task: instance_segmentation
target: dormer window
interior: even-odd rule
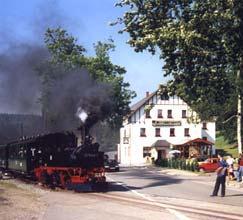
[[[161,100],[169,100],[169,98],[168,91],[166,86],[160,85],[159,88],[158,92],[160,96]]]
[[[169,97],[167,93],[162,94],[160,96],[161,100],[169,100]]]
[[[202,129],[207,129],[207,123],[205,122],[203,122],[202,127]]]
[[[167,118],[172,118],[172,110],[168,110],[167,114]]]

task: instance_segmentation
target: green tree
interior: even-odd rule
[[[126,27],[120,32],[128,32],[130,36],[129,44],[138,52],[148,49],[152,53],[159,51],[161,59],[165,60],[164,70],[166,76],[170,75],[174,78],[168,84],[171,92],[176,93],[198,113],[202,119],[209,119],[213,116],[223,117],[230,112],[234,113],[228,103],[234,103],[238,101],[238,109],[236,115],[231,115],[229,118],[237,116],[237,133],[239,154],[242,152],[241,133],[241,105],[242,88],[243,34],[243,2],[238,0],[175,0],[167,1],[141,0],[122,0],[116,6],[129,7],[126,13],[118,21]]]
[[[51,92],[57,83],[58,82],[63,79],[65,80],[67,75],[75,71],[82,75],[82,70],[86,69],[94,82],[110,84],[113,90],[111,99],[113,104],[111,108],[110,113],[105,119],[109,124],[117,127],[121,127],[122,117],[129,112],[129,105],[131,100],[135,95],[134,91],[129,90],[129,84],[125,82],[123,76],[126,72],[125,68],[119,66],[112,63],[109,56],[109,52],[115,49],[114,43],[111,40],[106,43],[98,42],[94,47],[96,54],[94,57],[90,57],[85,54],[86,49],[77,43],[77,39],[67,33],[67,31],[60,28],[55,29],[47,29],[45,36],[45,42],[50,53],[50,59],[39,68],[38,71],[42,81],[41,101],[43,108],[43,110],[49,123],[57,123],[63,119],[63,114],[59,114],[61,109],[53,109],[51,106],[55,104],[50,100]],[[67,101],[65,101],[66,105],[73,106],[70,111],[75,108],[75,97],[66,97]],[[72,94],[78,93],[73,88]],[[69,118],[69,120],[74,120],[73,118]]]
[[[126,72],[125,68],[118,65],[113,64],[110,59],[109,52],[115,49],[115,45],[114,45],[112,40],[109,40],[108,43],[104,43],[100,42],[94,45],[96,56],[87,58],[87,63],[86,67],[91,74],[94,79],[103,82],[109,83],[112,85],[114,93],[112,98],[114,103],[113,112],[107,120],[113,126],[118,128],[121,126],[123,118],[130,110],[129,106],[131,99],[136,96],[135,92],[129,89],[130,84],[124,81],[124,77],[123,77]]]
[[[84,52],[86,52],[85,48],[82,46],[77,44],[77,39],[67,33],[68,32],[60,27],[56,29],[52,29],[48,28],[45,34],[45,38],[44,41],[51,55],[51,63],[60,65],[60,64],[64,65],[68,68],[73,68],[77,66],[77,65],[81,66],[85,64],[85,61]]]

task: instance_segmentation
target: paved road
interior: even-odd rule
[[[118,173],[109,173],[107,178],[111,180],[110,188],[110,192],[127,191],[141,197],[142,200],[152,201],[158,205],[173,205],[170,207],[178,211],[178,210],[190,217],[194,219],[216,219],[217,215],[223,219],[243,219],[242,205],[243,205],[243,189],[227,189],[227,193],[226,197],[209,197],[212,191],[215,177],[214,176],[174,175],[163,174],[160,169],[152,168],[127,168]],[[175,208],[179,206],[179,210]],[[204,217],[200,215],[204,213]],[[193,210],[189,209],[193,207]],[[220,214],[221,211],[222,217]]]
[[[43,214],[42,220],[52,220],[56,219],[61,220],[78,220],[82,219],[87,220],[148,220],[160,219],[178,220],[175,213],[169,209],[161,207],[157,207],[152,205],[148,207],[147,203],[140,202],[141,199],[133,196],[127,196],[126,192],[122,196],[106,193],[82,193],[66,192],[60,191],[62,192],[47,192],[45,196],[42,199],[46,201],[47,205],[47,208]]]
[[[170,220],[212,220],[216,219],[225,220],[243,220],[242,204],[243,202],[243,189],[227,189],[227,196],[223,198],[219,197],[213,198],[209,197],[213,187],[215,176],[196,176],[193,174],[188,175],[188,172],[180,172],[179,176],[177,171],[165,170],[149,167],[151,168],[130,168],[122,169],[121,172],[107,174],[109,185],[108,191],[103,193],[76,193],[72,191],[59,190],[55,191],[44,189],[38,186],[26,184],[15,180],[9,180],[9,184],[16,184],[18,188],[38,196],[38,201],[33,201],[33,207],[39,207],[40,203],[47,209],[40,209],[40,220],[51,220],[55,219],[64,220],[76,220],[80,219],[97,220],[109,219],[124,220],[128,219],[143,220],[163,219]],[[18,199],[14,204],[20,204],[24,207],[24,196],[21,196],[21,204]],[[25,211],[26,214],[33,214],[33,209],[30,213],[26,206]],[[10,192],[14,189],[6,187],[2,189]],[[7,210],[3,208],[0,218],[4,214]],[[31,218],[16,218],[30,220]]]

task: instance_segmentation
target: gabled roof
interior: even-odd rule
[[[196,143],[200,144],[209,145],[213,145],[213,143],[207,140],[201,139],[202,138],[198,138],[191,140],[186,142],[186,143],[180,145],[182,146],[186,146],[191,145]]]
[[[158,92],[156,91],[150,94],[146,97],[136,103],[130,107],[132,113],[136,111],[137,110],[142,106],[151,98]]]

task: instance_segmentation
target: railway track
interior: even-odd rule
[[[142,198],[137,198],[125,196],[121,195],[122,194],[117,195],[113,193],[108,193],[104,194],[98,193],[91,193],[93,194],[89,194],[89,196],[96,196],[101,197],[105,199],[111,200],[122,203],[130,204],[133,206],[138,206],[143,207],[147,209],[159,211],[166,211],[175,210],[184,214],[189,217],[191,217],[187,219],[198,219],[202,220],[206,219],[209,220],[213,219],[230,220],[242,220],[243,218],[243,214],[237,214],[233,212],[227,212],[223,210],[216,210],[198,207],[190,207],[192,206],[174,204],[167,202],[159,202],[152,199],[148,197],[146,200],[145,196],[142,200]]]
[[[152,198],[142,194],[137,193],[137,195],[131,194],[131,195],[119,192],[120,193],[114,192],[109,192],[109,189],[107,193],[98,193],[94,192],[90,193],[81,193],[80,196],[85,197],[89,197],[93,198],[98,197],[102,199],[111,201],[132,206],[140,207],[148,210],[159,211],[163,212],[168,211],[174,210],[178,212],[182,213],[191,219],[210,220],[216,219],[225,220],[243,220],[243,214],[235,213],[233,205],[230,213],[223,210],[217,211],[213,208],[213,203],[211,208],[193,207],[191,205],[179,204],[174,204],[171,202],[169,202],[162,198],[163,201],[157,201]],[[29,184],[34,187],[39,188],[40,187],[36,186],[36,182],[28,179],[19,179],[19,181],[27,185]],[[68,193],[68,191],[60,190],[64,193]],[[45,188],[41,187],[42,190],[49,190]],[[227,204],[229,210],[231,207]]]

